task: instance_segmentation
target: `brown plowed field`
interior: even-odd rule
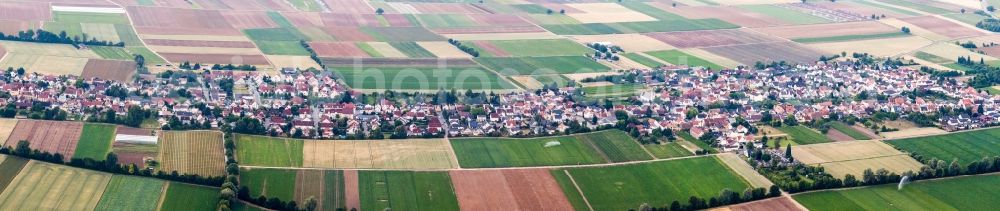
[[[375,41],[376,39],[366,33],[355,27],[326,27],[322,29],[335,38],[340,41]]]
[[[649,4],[663,10],[689,18],[696,19],[711,18],[715,18],[738,25],[746,27],[758,27],[771,26],[788,25],[791,24],[766,14],[757,13],[735,7],[727,6],[701,6],[679,7],[674,7],[667,3],[654,2]]]
[[[854,139],[847,135],[835,129],[830,129],[829,131],[828,129],[826,136],[831,139],[835,141],[853,141]]]
[[[422,13],[427,14],[466,14],[479,13],[481,14],[490,12],[475,7],[468,4],[455,4],[433,3],[413,3],[412,6]]]
[[[359,63],[364,67],[438,67],[439,64],[443,64],[447,67],[451,68],[464,67],[473,67],[478,66],[475,62],[469,59],[459,59],[461,58],[451,59],[425,58],[345,58],[321,58],[324,64],[328,66],[352,66]]]
[[[902,21],[916,25],[921,28],[923,28],[938,34],[951,38],[967,37],[970,36],[984,35],[985,33],[979,31],[969,27],[965,26],[946,20],[938,18],[934,16],[920,16],[922,17],[901,18]]]
[[[343,173],[344,180],[345,200],[345,207],[349,210],[356,208],[360,209],[360,198],[358,178],[358,172],[355,170],[344,170]]]
[[[132,61],[108,60],[98,59],[89,59],[83,70],[82,75],[83,78],[98,78],[108,80],[113,80],[121,82],[126,82],[130,80],[136,69],[136,63]]]
[[[310,42],[309,45],[316,53],[320,57],[353,57],[351,58],[360,57],[370,57],[366,52],[358,47],[355,43],[351,42]]]
[[[729,206],[727,210],[738,211],[803,211],[805,210],[795,205],[795,202],[788,198],[789,197],[782,197],[774,198]]]
[[[645,35],[661,41],[675,47],[682,48],[708,47],[726,45],[746,44],[778,41],[778,39],[757,33],[740,30],[712,30],[708,31],[692,31],[676,32],[654,33],[649,33]]]
[[[17,34],[17,32],[27,30],[33,30],[38,28],[42,24],[38,21],[29,21],[7,20],[0,20],[0,32],[7,34]]]
[[[127,11],[130,15],[133,23],[140,33],[165,34],[189,34],[193,33],[212,34],[231,34],[234,32],[240,35],[240,32],[229,23],[219,10],[205,10],[155,7],[133,7],[127,7]]]
[[[572,206],[566,198],[559,185],[552,176],[547,169],[520,169],[516,170],[472,170],[468,171],[458,170],[449,172],[453,182],[461,210],[573,210]]]
[[[366,0],[323,0],[323,2],[330,6],[331,12],[332,13],[360,14],[375,14],[375,9],[368,4]]]
[[[782,42],[778,43],[765,43],[716,47],[704,48],[706,50],[714,54],[728,58],[744,64],[753,64],[758,61],[764,62],[777,61],[784,61],[792,63],[797,63],[810,64],[816,61],[822,53],[805,46],[789,42]]]
[[[67,161],[72,157],[82,131],[83,123],[77,122],[55,121],[25,120],[20,120],[17,124],[5,143],[5,146],[15,147],[20,140],[27,140],[30,144],[31,148],[46,152],[62,154]]]
[[[255,45],[253,43],[245,41],[218,41],[196,40],[177,40],[155,39],[143,39],[147,45],[173,46],[194,47],[208,47],[231,48],[255,48]]]
[[[394,27],[408,27],[415,26],[407,17],[406,15],[400,14],[383,14],[382,16],[389,24],[389,26]]]
[[[241,64],[264,65],[270,65],[265,57],[261,55],[237,55],[215,54],[196,54],[174,53],[160,53],[161,56],[170,61],[180,63],[186,61],[194,63],[211,64]]]
[[[158,147],[155,145],[146,145],[134,144],[122,143],[118,142],[113,144],[112,152],[115,152],[118,157],[118,163],[124,165],[135,164],[140,167],[146,167],[144,160],[147,157],[156,159]]]
[[[820,37],[828,37],[850,35],[875,34],[896,32],[900,29],[875,21],[863,21],[859,22],[847,22],[841,23],[819,24],[807,25],[785,26],[761,28],[754,28],[753,30],[766,34],[789,39]]]
[[[50,9],[48,3],[34,2],[0,2],[0,19],[7,20],[36,21],[51,21],[52,19]]]
[[[238,29],[259,28],[271,28],[278,27],[267,14],[266,12],[260,11],[226,11],[221,14],[226,18],[226,20],[234,27]]]
[[[160,149],[158,157],[161,164],[159,170],[166,172],[176,171],[182,174],[186,173],[195,174],[206,176],[218,176],[224,174],[224,161],[222,133],[217,131],[190,131],[176,132],[173,131],[169,132],[163,132],[160,137]]]
[[[116,134],[131,135],[139,135],[148,136],[152,135],[152,130],[149,129],[137,128],[122,126],[118,126],[116,130]]]

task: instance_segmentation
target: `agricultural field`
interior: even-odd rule
[[[544,166],[588,164],[642,160],[648,160],[653,158],[642,149],[640,145],[623,132],[615,130],[575,135],[538,138],[466,138],[452,139],[451,143],[461,166],[467,168],[514,167],[525,166]]]
[[[40,209],[63,210],[92,210],[96,208],[112,176],[111,174],[36,161],[30,161],[0,195],[0,209],[7,210],[23,210]]]
[[[96,210],[111,210],[132,211],[147,210],[149,211],[156,210],[158,204],[152,202],[158,202],[165,186],[166,182],[159,180],[133,176],[115,175],[111,179],[98,204]]]
[[[353,88],[365,90],[383,90],[387,89],[402,90],[419,90],[430,91],[458,89],[463,90],[469,89],[476,90],[498,90],[513,89],[514,85],[499,77],[494,73],[480,67],[450,67],[446,69],[427,67],[370,67],[362,68],[338,67],[333,69],[341,75],[347,85]]]
[[[821,144],[805,145],[796,146],[792,147],[792,155],[796,160],[808,165],[824,166],[826,172],[836,177],[841,178],[848,173],[857,176],[862,175],[863,171],[867,169],[876,170],[882,168],[898,174],[908,171],[917,171],[923,164],[905,154],[880,141],[851,141],[849,142],[838,142]]]
[[[219,192],[218,188],[201,186],[175,182],[168,182],[167,184],[166,191],[160,203],[159,210],[213,210],[217,208],[218,202]]]
[[[360,193],[361,210],[419,210],[423,209],[430,210],[458,210],[458,201],[455,195],[455,189],[452,185],[452,180],[446,172],[434,172],[384,171],[359,171],[358,176],[358,182]]]
[[[1000,193],[994,186],[983,184],[995,184],[1000,183],[1000,176],[994,175],[981,175],[926,181],[917,181],[904,186],[900,190],[897,184],[892,184],[843,190],[813,192],[794,195],[793,198],[810,210],[950,210],[988,210],[1000,205],[998,201],[989,199]]]
[[[516,170],[454,170],[449,172],[454,184],[459,206],[463,210],[485,210],[489,209],[502,210],[572,210],[573,208],[553,175],[546,169],[518,169]]]
[[[73,157],[80,139],[82,130],[84,124],[80,122],[47,121],[35,120],[19,120],[17,124],[4,145],[11,147],[15,147],[19,141],[25,140],[29,142],[32,149],[53,153],[60,153],[68,160]]]
[[[647,144],[642,146],[647,150],[656,158],[661,159],[677,157],[682,157],[694,155],[691,151],[685,148],[679,143],[677,141],[671,142],[659,144]]]
[[[794,142],[801,144],[810,144],[830,142],[831,141],[827,137],[812,129],[805,126],[798,125],[800,126],[788,126],[777,128],[780,130],[789,135]]]
[[[620,97],[628,97],[637,95],[643,91],[648,89],[645,85],[639,84],[623,84],[621,85],[597,86],[585,87],[582,89],[585,95],[589,98],[596,99],[600,99]]]
[[[986,129],[966,132],[953,133],[945,135],[931,136],[885,141],[889,144],[902,151],[908,152],[913,155],[919,155],[925,158],[934,158],[947,161],[957,159],[960,163],[964,164],[979,160],[986,157],[1000,156],[1000,141],[995,137],[1000,137],[1000,129]]]
[[[492,70],[500,73],[503,75],[536,75],[559,74],[590,73],[608,72],[610,68],[584,56],[553,56],[551,57],[523,57],[495,58],[485,57],[475,58],[475,61]]]
[[[17,68],[22,67],[31,72],[37,72],[47,74],[64,75],[62,74],[80,75],[88,59],[97,58],[101,58],[99,55],[88,49],[77,49],[70,45],[64,44],[55,44],[24,42],[7,41],[0,41],[0,45],[7,51],[7,54],[0,63],[0,68],[5,69],[9,67]]]
[[[489,55],[497,57],[505,57],[509,56],[518,57],[564,56],[574,56],[588,54],[592,54],[593,50],[573,41],[562,39],[539,39],[537,40],[503,40],[485,41],[467,42],[466,44],[475,48],[480,49],[480,52],[485,52]]]
[[[298,140],[249,135],[235,134],[234,139],[237,146],[236,157],[242,165],[257,166],[286,167],[301,167],[303,163],[303,140]]]
[[[367,169],[445,169],[457,167],[453,154],[445,141],[440,139],[408,139],[406,140],[368,140],[352,141],[330,140],[309,140],[304,142],[303,148],[303,167],[326,168]]]
[[[346,180],[344,171],[334,170],[298,170],[296,174],[295,192],[295,201],[304,201],[310,197],[314,197],[317,201],[317,207],[323,210],[334,210],[338,208],[345,208],[349,210],[350,207],[346,204],[347,192],[349,191],[356,195],[358,190],[356,186],[347,191],[345,185]],[[353,183],[357,183],[355,174]]]
[[[243,168],[239,175],[241,184],[247,186],[251,197],[255,197],[263,195],[269,198],[273,197],[277,197],[283,200],[290,200],[295,199],[296,184],[297,174],[297,170],[291,169],[251,169]]]
[[[160,139],[160,150],[157,157],[160,164],[160,170],[166,172],[176,171],[182,174],[186,173],[207,176],[214,176],[223,175],[224,171],[223,136],[222,132],[212,131],[184,131],[180,132],[170,131],[162,131]]]
[[[119,60],[134,60],[133,56],[123,48],[121,47],[94,46],[91,46],[90,49],[91,50],[102,58],[106,59]]]
[[[90,158],[98,161],[106,159],[107,154],[111,152],[112,144],[114,140],[116,127],[115,125],[90,123],[85,123],[81,133],[86,135],[81,135],[75,153],[73,154],[74,158]]]
[[[870,132],[860,130],[865,128],[860,128],[856,126],[848,125],[842,122],[832,122],[830,128],[834,130],[838,131],[846,135],[855,140],[867,140],[879,137],[874,134],[870,134]]]
[[[19,173],[22,169],[30,160],[23,158],[14,156],[0,155],[0,193],[7,188]]]
[[[676,200],[686,202],[690,196],[697,196],[703,198],[716,197],[723,188],[739,192],[751,186],[747,182],[714,156],[707,156],[685,159],[606,167],[595,167],[556,169],[551,171],[557,180],[566,180],[570,178],[557,175],[567,172],[572,178],[594,210],[621,210],[634,209],[639,204],[645,203],[654,204],[668,204]],[[563,192],[577,192],[571,187],[563,186]],[[577,210],[586,210],[578,204],[573,204]],[[574,182],[560,181],[560,183],[572,184]],[[676,169],[685,169],[685,171],[676,171]],[[570,198],[571,202],[575,200],[583,200]]]
[[[4,141],[4,143],[13,132],[17,124],[18,120],[16,119],[12,119],[0,118],[0,141]]]
[[[791,197],[783,196],[781,197],[773,198],[750,202],[734,205],[729,206],[721,209],[721,210],[740,211],[769,210],[773,210],[790,211],[806,211],[798,205]]]
[[[678,50],[668,50],[664,51],[644,52],[644,54],[651,56],[662,61],[667,62],[674,65],[687,65],[693,67],[699,66],[704,67],[715,70],[719,70],[723,69],[723,67],[703,59],[683,52]]]

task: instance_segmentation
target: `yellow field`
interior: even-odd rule
[[[439,58],[471,58],[472,56],[460,50],[456,47],[447,42],[417,42],[418,45],[430,52]]]
[[[41,55],[75,57],[88,58],[102,58],[95,53],[89,50],[82,50],[74,48],[72,45],[64,44],[35,43],[27,42],[5,41],[0,41],[0,44],[6,49],[8,53],[17,53],[39,55]]]
[[[896,173],[900,173],[910,170],[916,171],[923,165],[906,154],[880,141],[846,141],[808,145],[801,145],[792,147],[792,154],[795,159],[805,164],[810,165],[822,166],[832,175],[841,179],[846,174],[852,174],[859,177],[865,169],[870,169],[875,170],[882,168]]]
[[[311,67],[318,69],[322,69],[317,63],[308,56],[297,56],[275,55],[264,55],[272,64],[275,68],[290,67],[297,67],[303,69],[307,69]]]
[[[160,170],[166,172],[176,171],[182,174],[186,173],[197,174],[205,176],[219,176],[224,174],[224,167],[223,136],[221,132],[215,131],[185,131],[181,132],[169,131],[165,131],[161,133],[158,159],[160,162]]]
[[[83,70],[89,58],[70,57],[58,56],[39,55],[16,53],[12,53],[5,56],[2,62],[0,60],[0,68],[4,69],[11,68],[15,68],[23,67],[29,72],[35,72],[54,75],[81,75]]]
[[[569,38],[577,42],[582,44],[600,42],[606,42],[620,47],[627,52],[642,52],[677,49],[675,47],[647,36],[639,34],[610,34],[608,35],[586,35],[570,36]]]
[[[407,58],[409,57],[397,49],[393,47],[388,43],[384,42],[367,42],[368,45],[378,52],[384,57],[393,58]]]
[[[543,87],[544,85],[535,79],[531,76],[511,76],[510,78],[517,83],[523,85],[525,89],[538,89]]]
[[[916,128],[900,129],[899,131],[887,132],[880,133],[880,135],[888,139],[893,139],[910,137],[919,136],[923,136],[948,133],[947,131],[934,127],[925,127],[923,128]]]
[[[893,56],[908,53],[922,47],[932,44],[931,40],[916,36],[881,39],[853,41],[806,44],[808,46],[825,52],[829,54],[838,54],[842,52],[850,53],[868,53],[877,56]]]
[[[0,210],[94,210],[112,176],[111,174],[34,161],[30,161],[12,181],[10,186],[6,188],[0,196]]]
[[[7,139],[13,131],[14,127],[16,126],[17,120],[18,119],[0,119],[0,144],[3,144]]]
[[[952,43],[938,43],[919,49],[921,51],[954,61],[957,61],[957,57],[962,56],[971,56],[973,60],[978,61],[981,57],[986,61],[992,61],[997,60],[997,58],[974,52]]]
[[[885,19],[880,19],[879,21],[886,24],[893,26],[896,28],[907,27],[911,30],[911,34],[926,38],[927,39],[935,41],[943,41],[951,39],[947,37],[917,26],[913,24],[908,23],[898,19],[892,18],[887,18]]]
[[[89,36],[96,39],[100,40],[104,40],[114,42],[120,42],[121,40],[116,29],[115,28],[114,24],[104,23],[81,23],[82,31]]]
[[[573,3],[564,5],[583,11],[585,13],[567,13],[566,15],[571,17],[583,23],[603,23],[626,22],[657,21],[658,20],[645,14],[637,12],[615,3]]]
[[[325,140],[321,141],[309,140],[305,141],[303,149],[304,160],[303,167],[329,168],[356,169],[443,169],[459,167],[448,142],[440,139],[434,139],[422,140],[410,139],[408,140],[363,140],[357,141]]]
[[[753,187],[762,188],[769,188],[773,183],[753,169],[750,165],[736,154],[728,153],[722,153],[718,154],[718,158],[735,172],[741,176],[749,182]]]

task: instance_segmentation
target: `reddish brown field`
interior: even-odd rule
[[[567,6],[562,4],[549,2],[543,0],[541,0],[537,1],[531,1],[543,7],[548,9],[552,9],[554,11],[559,11],[564,10],[566,14],[567,13],[584,13],[584,12],[575,8]],[[583,3],[585,2],[581,2],[579,3]]]
[[[835,129],[831,129],[827,131],[826,136],[832,140],[837,141],[853,141],[854,139],[847,135]]]
[[[410,22],[406,15],[400,14],[385,14],[381,15],[386,19],[390,26],[395,27],[408,27],[415,26],[414,23]]]
[[[48,3],[30,2],[0,2],[0,19],[9,20],[36,21],[48,21],[52,20]]]
[[[140,33],[151,34],[217,34],[221,35],[238,34],[242,34],[229,23],[219,10],[204,10],[173,8],[149,7],[133,7],[127,7],[127,11],[130,15],[133,23]]]
[[[240,64],[263,65],[270,65],[265,57],[261,55],[237,55],[215,54],[197,54],[175,53],[161,53],[159,54],[169,61],[176,62],[181,62],[188,61],[193,63],[212,64]]]
[[[778,42],[776,43],[765,43],[741,45],[713,47],[704,49],[714,54],[729,58],[735,61],[745,64],[753,64],[758,61],[764,62],[779,61],[785,61],[791,63],[814,63],[822,53],[804,46],[790,42]]]
[[[511,55],[511,54],[499,48],[490,42],[488,41],[473,41],[474,44],[482,50],[494,56],[499,57],[506,57]]]
[[[226,11],[222,13],[222,14],[228,22],[232,24],[232,26],[238,29],[261,28],[271,28],[278,27],[267,14],[266,12],[258,11]]]
[[[31,148],[46,152],[62,154],[67,161],[72,157],[82,131],[83,123],[78,122],[56,121],[24,120],[19,120],[12,133],[8,138],[4,145],[12,147],[16,146],[19,141],[24,140],[29,141]]]
[[[81,76],[84,78],[98,78],[108,80],[113,80],[121,82],[129,81],[135,72],[136,68],[136,63],[132,61],[108,60],[98,59],[90,59],[85,66]]]
[[[358,47],[355,43],[351,42],[310,42],[309,45],[316,53],[320,57],[369,57],[369,55],[363,50]]]
[[[524,33],[541,32],[545,32],[545,30],[541,28],[534,26],[521,26],[519,27],[478,27],[456,28],[448,28],[432,29],[430,30],[438,34],[480,34],[503,33]]]
[[[848,35],[854,35],[873,34],[897,32],[900,29],[875,21],[863,21],[859,22],[851,22],[824,24],[803,25],[770,27],[762,28],[754,28],[753,30],[766,34],[789,39],[820,37],[828,37]]]
[[[573,210],[572,206],[566,198],[559,185],[552,176],[547,169],[522,169],[518,170],[491,170],[451,171],[449,173],[452,179],[459,202],[460,208],[464,210]]]
[[[350,27],[369,26],[376,27],[381,25],[377,18],[377,15],[373,14],[334,14],[324,13],[320,15],[322,21],[325,26],[336,27]]]
[[[143,39],[147,45],[175,46],[196,47],[208,47],[231,48],[255,48],[255,45],[253,43],[246,41],[212,41],[190,40],[175,40],[153,39]]]
[[[358,28],[354,27],[327,27],[322,29],[335,38],[340,41],[375,41],[376,39],[372,37]]]
[[[429,14],[468,14],[477,13],[481,14],[486,13],[490,13],[490,11],[483,10],[479,8],[472,6],[468,4],[457,4],[427,3],[413,3],[412,6],[422,13]]]
[[[751,202],[735,205],[729,206],[728,208],[733,211],[803,211],[804,209],[799,208],[792,200],[787,197],[778,197],[780,198],[775,198]]]
[[[38,21],[28,21],[6,20],[0,20],[0,32],[7,34],[16,34],[20,31],[37,29],[37,26],[39,26],[42,24]]]
[[[967,37],[971,36],[984,35],[984,33],[974,29],[946,20],[941,19],[934,16],[923,16],[919,17],[903,18],[901,20],[915,25],[941,35],[951,38]]]
[[[756,33],[742,30],[712,30],[710,31],[692,31],[676,32],[654,33],[649,33],[644,35],[651,37],[660,41],[679,48],[708,47],[726,45],[745,44],[769,42],[779,41],[777,39]]]
[[[663,10],[683,16],[687,18],[697,19],[708,18],[717,18],[724,21],[746,27],[760,27],[769,26],[787,25],[791,24],[781,20],[764,14],[748,11],[737,7],[721,6],[702,6],[680,7],[673,7],[668,3],[649,3],[652,5]]]
[[[327,5],[331,5],[330,8],[332,13],[353,14],[375,14],[375,9],[368,4],[366,0],[321,0]]]
[[[51,3],[56,6],[106,6],[104,7],[111,6],[116,6],[109,2],[102,0],[33,0],[33,2],[40,2]]]
[[[144,158],[148,158],[155,159],[157,155],[157,145],[145,145],[122,143],[117,142],[113,144],[112,149],[118,157],[118,163],[124,165],[128,165],[135,164],[140,167],[145,167],[146,163],[144,162]]]
[[[123,126],[118,126],[116,130],[116,134],[133,135],[139,135],[148,136],[152,135],[152,130],[148,129],[139,128],[135,128]]]
[[[190,0],[195,2],[200,6],[206,9],[231,10],[250,10],[259,11],[266,10],[289,11],[295,10],[285,3],[282,3],[280,0]]]
[[[445,64],[448,68],[469,67],[474,67],[479,65],[470,59],[462,58],[447,59],[429,58],[322,58],[323,63],[328,66],[345,66],[354,65],[359,62],[364,67],[436,67],[440,64]]]
[[[358,172],[355,170],[344,170],[343,173],[344,179],[345,201],[345,207],[349,210],[356,208],[360,209],[360,198],[358,178]]]
[[[282,12],[281,14],[293,24],[293,25],[301,27],[319,27],[324,26],[320,13],[310,12]]]
[[[1000,56],[1000,45],[997,46],[983,47],[976,49],[982,51],[987,55],[993,56],[995,57]]]

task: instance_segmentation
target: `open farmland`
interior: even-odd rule
[[[235,134],[234,139],[237,146],[236,156],[242,165],[257,166],[288,167],[301,167],[303,163],[303,141],[290,139],[261,136]]]
[[[725,68],[706,60],[678,50],[667,50],[665,51],[661,51],[647,52],[643,53],[659,60],[670,63],[674,65],[687,65],[693,67],[701,66],[715,70],[720,70]]]
[[[102,58],[95,53],[86,49],[82,50],[66,44],[55,44],[26,42],[6,41],[0,41],[0,43],[7,52],[7,54],[0,63],[0,68],[5,69],[9,67],[17,68],[22,67],[29,71],[47,74],[62,75],[64,74],[77,75],[81,74],[89,58]]]
[[[167,172],[176,171],[181,174],[186,173],[207,176],[215,176],[222,175],[224,170],[224,162],[222,133],[214,131],[190,131],[178,132],[172,131],[168,132],[164,131],[161,135],[160,140],[160,151],[158,155],[158,159],[161,164],[159,170]]]
[[[941,160],[950,161],[957,158],[962,165],[988,157],[1000,156],[1000,139],[995,138],[1000,136],[1000,129],[988,129],[974,131],[955,133],[944,135],[922,137],[887,141],[888,143],[901,150],[915,155],[919,155],[925,158],[935,158]]]
[[[0,195],[0,210],[30,210],[37,209],[60,210],[92,210],[96,207],[112,177],[111,174],[36,161],[30,161],[18,175]]]
[[[74,158],[89,158],[95,160],[103,160],[106,158],[107,154],[111,152],[112,142],[114,141],[116,126],[107,124],[86,123],[83,127],[81,135],[74,155],[73,153]]]
[[[716,197],[722,189],[729,189],[738,192],[751,186],[713,155],[693,158],[616,166],[558,169],[551,171],[557,180],[568,180],[568,177],[562,177],[558,175],[568,173],[579,187],[585,197],[594,210],[623,210],[632,209],[643,203],[656,204],[668,204],[674,201],[687,201],[690,196],[697,196],[703,198]],[[577,192],[571,187],[563,186],[563,192]],[[574,207],[578,210],[585,210],[587,207]],[[677,169],[686,169],[678,172]],[[572,201],[581,199],[569,199]],[[568,181],[559,181],[563,183]]]
[[[675,47],[682,48],[707,47],[726,45],[732,45],[758,43],[781,41],[778,39],[748,30],[734,29],[736,30],[721,30],[699,31],[651,33],[645,35],[661,41]]]
[[[12,184],[11,183],[19,173],[22,169],[30,160],[28,159],[14,156],[0,155],[0,193]]]
[[[169,182],[158,210],[213,210],[217,208],[218,202],[219,192],[218,188],[201,186],[175,182]]]
[[[131,81],[132,77],[135,73],[136,69],[136,63],[132,61],[106,60],[100,59],[89,59],[83,69],[81,76],[85,78],[96,78],[108,80],[113,80],[121,82],[127,82]]]
[[[0,118],[0,141],[6,141],[8,138],[13,132],[17,124],[18,120],[16,119],[12,119]]]
[[[456,89],[463,90],[469,89],[476,90],[501,90],[514,88],[514,86],[494,73],[479,67],[451,67],[445,68],[423,67],[363,67],[359,68],[341,67],[333,68],[344,80],[347,85],[355,89],[372,90],[382,90],[386,89],[401,90],[418,90],[431,91]]]
[[[522,169],[518,170],[454,170],[449,172],[453,182],[461,210],[572,210],[573,208],[555,179],[547,169]]]
[[[875,138],[880,138],[874,134],[870,134],[863,131],[858,130],[861,129],[865,129],[854,126],[848,125],[842,122],[832,122],[830,128],[841,132],[855,140],[867,140]]]
[[[304,201],[310,197],[314,197],[317,201],[317,207],[323,210],[334,210],[338,208],[351,208],[346,205],[346,199],[345,180],[343,171],[335,170],[298,170],[296,174],[294,196],[295,201]],[[353,187],[352,192],[358,192],[357,187]]]
[[[647,150],[656,158],[661,159],[677,157],[682,157],[694,155],[691,151],[685,148],[680,144],[678,139],[678,141],[670,142],[659,144],[647,144],[642,146]]]
[[[31,148],[46,152],[62,154],[66,160],[72,158],[77,147],[79,138],[81,137],[81,132],[84,124],[79,122],[42,121],[38,120],[19,120],[4,146],[15,147],[19,141],[24,140],[28,141]]]
[[[809,209],[818,211],[831,210],[965,210],[989,210],[1000,205],[1000,201],[991,199],[999,193],[995,186],[983,184],[995,184],[1000,183],[1000,176],[994,175],[981,175],[928,181],[919,181],[909,184],[898,190],[897,184],[892,184],[843,190],[813,192],[794,195],[794,199]]]
[[[712,53],[723,56],[745,64],[753,64],[757,62],[785,61],[791,63],[797,63],[808,64],[814,62],[823,54],[805,46],[791,42],[779,42],[777,43],[763,43],[742,45],[713,47],[707,48],[702,48]]]
[[[782,131],[789,135],[796,143],[803,144],[810,144],[830,142],[830,140],[823,135],[816,131],[810,128],[804,126],[798,125],[800,126],[789,126],[778,128]]]
[[[355,169],[368,169],[372,168],[383,169],[444,169],[457,167],[450,149],[444,140],[436,139],[409,139],[405,140],[362,140],[358,141],[324,140],[310,140],[304,142],[303,150],[304,160],[303,167]]]
[[[859,40],[836,42],[813,43],[806,45],[821,51],[827,54],[834,54],[844,52],[849,54],[856,53],[867,53],[878,56],[894,56],[912,51],[933,43],[929,40],[918,36],[909,36],[905,37],[900,37],[866,40]]]
[[[611,162],[619,162],[652,159],[643,149],[640,145],[623,132],[615,130],[565,136],[520,139],[516,138],[470,138],[452,139],[451,142],[462,168],[472,168],[569,165],[588,164]]]
[[[760,174],[752,167],[739,155],[731,153],[721,153],[716,156],[732,170],[743,178],[752,186],[758,188],[768,188],[774,184],[766,178]]]
[[[247,186],[251,197],[265,196],[269,198],[276,197],[285,200],[294,200],[297,180],[297,170],[291,169],[242,169],[239,177],[241,184]]]
[[[894,27],[875,21],[863,21],[859,22],[851,22],[809,25],[777,26],[776,27],[756,28],[751,30],[770,35],[788,39],[818,38],[843,36],[852,35],[859,35],[882,34],[894,32],[899,32],[900,30]]]
[[[89,46],[88,48],[98,55],[102,58],[106,59],[121,60],[133,60],[133,56],[124,49],[126,48],[120,47],[96,46]]]
[[[762,14],[765,14],[788,23],[799,24],[814,24],[827,23],[831,21],[815,16],[777,5],[772,5],[760,4],[758,5],[740,5],[739,7],[743,9]]]
[[[475,58],[475,61],[490,69],[505,75],[535,75],[558,74],[591,73],[606,72],[611,69],[589,58],[582,56],[554,56],[552,57],[522,57],[500,58],[484,58],[486,57]]]
[[[112,177],[99,202],[96,210],[144,211],[149,211],[156,210],[159,200],[166,182],[161,180],[132,176],[116,175]]]
[[[488,46],[494,47],[511,56],[537,57],[542,56],[574,56],[592,53],[592,50],[580,44],[564,39],[554,39],[550,40],[501,40],[476,42],[476,47],[481,48],[491,48],[478,46],[479,43],[484,42],[488,42]],[[501,55],[493,55],[496,56],[503,56]]]
[[[444,172],[416,172],[394,171],[359,171],[358,180],[360,191],[361,210],[422,210],[458,210],[458,201],[455,195],[455,190],[452,186],[452,182],[448,174]]]
[[[738,7],[728,6],[700,6],[674,7],[669,4],[657,2],[650,2],[649,4],[666,11],[680,15],[685,17],[694,19],[701,18],[717,18],[727,22],[746,27],[756,27],[782,25],[790,24],[783,20],[761,13],[755,12]]]
[[[773,198],[733,205],[723,208],[717,210],[736,211],[753,211],[757,210],[778,211],[803,211],[807,210],[800,206],[790,197],[784,196],[780,196],[782,197]]]
[[[823,166],[827,172],[836,177],[842,178],[847,174],[851,174],[857,176],[861,175],[865,169],[877,170],[882,168],[898,174],[908,171],[916,171],[924,165],[903,153],[880,141],[852,141],[850,142],[840,142],[821,144],[796,146],[792,147],[792,154],[795,159],[805,164],[810,165]]]

